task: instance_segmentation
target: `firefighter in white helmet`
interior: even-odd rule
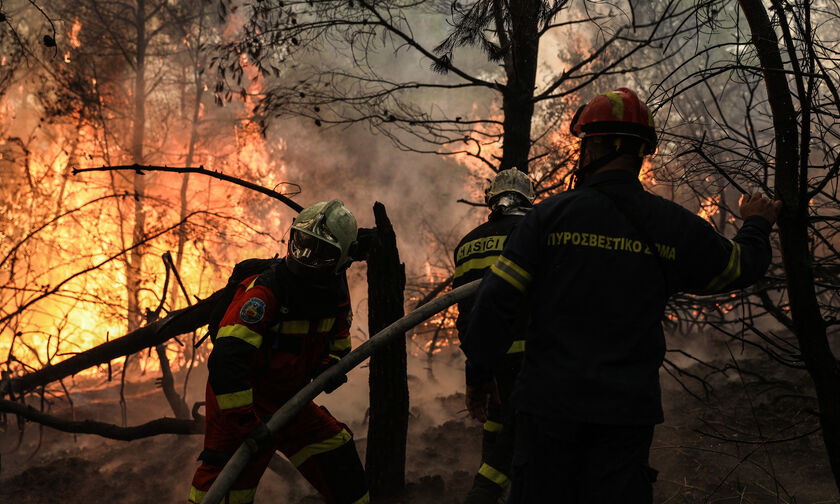
[[[272,436],[263,420],[269,417],[314,377],[348,353],[351,346],[350,329],[352,315],[345,272],[351,261],[351,248],[356,245],[357,230],[355,218],[340,200],[314,203],[299,214],[291,227],[287,255],[261,274],[250,276],[241,282],[220,324],[208,362],[209,375],[206,390],[206,431],[200,465],[193,478],[189,502],[200,503],[225,464],[245,438],[254,438],[263,449],[245,468],[228,493],[225,502],[248,504],[253,501],[258,482],[275,450],[281,450],[327,501],[336,504],[361,504],[369,501],[364,472],[350,430],[327,411],[311,402],[288,425]]]
[[[481,369],[468,360],[466,364],[467,406],[471,416],[484,423],[482,446],[482,462],[466,500],[466,504],[496,503],[509,484],[509,471],[513,447],[513,411],[509,407],[508,398],[520,366],[524,343],[523,338],[511,342],[507,356],[497,369]],[[474,229],[463,238],[455,249],[455,270],[453,286],[457,287],[482,277],[501,253],[508,235],[532,206],[535,196],[532,183],[527,174],[514,167],[499,172],[485,192],[485,202],[491,211],[487,221]],[[459,315],[456,324],[460,335],[465,335],[468,328],[474,297],[459,302]],[[484,397],[483,390],[489,384],[493,389],[494,400],[485,411],[480,399]]]

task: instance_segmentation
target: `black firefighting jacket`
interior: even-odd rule
[[[491,213],[487,221],[475,228],[462,238],[454,251],[455,269],[453,284],[454,288],[482,278],[487,270],[495,263],[503,248],[508,235],[524,216],[527,210],[518,208],[509,212],[499,211]],[[471,296],[459,302],[456,324],[460,338],[465,335],[469,325],[470,315],[476,296]],[[466,373],[466,381],[468,385],[477,385],[492,378],[492,371],[474,367],[469,360],[465,363]],[[524,333],[519,333],[515,341],[510,344],[507,353],[518,354],[524,351]]]
[[[614,170],[597,174],[574,190],[553,196],[538,205],[516,226],[498,260],[484,278],[473,309],[469,330],[462,340],[462,350],[475,365],[491,369],[504,354],[514,331],[519,308],[514,299],[527,299],[531,317],[526,340],[525,362],[513,397],[515,407],[524,412],[560,420],[605,424],[651,424],[663,422],[658,371],[666,349],[661,322],[668,297],[677,292],[704,293],[721,292],[748,286],[763,277],[772,256],[769,242],[770,222],[759,216],[748,217],[732,241],[716,233],[709,223],[675,203],[646,192],[632,173]]]

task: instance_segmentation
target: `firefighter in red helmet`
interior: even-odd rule
[[[612,504],[652,503],[655,472],[647,463],[655,424],[663,422],[658,371],[666,350],[661,322],[668,297],[679,292],[702,293],[722,292],[745,287],[763,277],[771,258],[769,235],[780,205],[757,194],[745,196],[741,205],[742,227],[731,240],[720,235],[706,221],[677,204],[647,192],[637,179],[644,157],[655,152],[657,139],[651,112],[632,90],[622,88],[597,96],[579,110],[571,124],[571,132],[582,139],[575,189],[550,197],[534,207],[515,228],[489,274],[484,277],[473,308],[470,326],[460,345],[472,363],[490,369],[502,361],[512,338],[516,338],[524,300],[529,318],[523,364],[512,398],[517,414],[510,503],[556,502]]]
[[[304,209],[295,219],[290,232],[287,255],[263,273],[246,278],[239,286],[221,322],[208,363],[209,376],[206,388],[206,428],[201,463],[194,476],[189,497],[191,503],[200,503],[225,464],[246,437],[254,438],[263,449],[245,468],[226,496],[225,503],[244,504],[253,502],[258,482],[275,450],[281,450],[329,504],[360,504],[369,502],[363,467],[357,453],[351,431],[325,409],[310,402],[288,425],[272,436],[264,421],[313,378],[350,351],[350,326],[352,317],[345,270],[350,263],[351,246],[355,244],[357,233],[355,218],[340,200],[318,202]]]

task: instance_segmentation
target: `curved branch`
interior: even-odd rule
[[[449,286],[453,282],[454,275],[451,275],[439,283],[428,293],[420,300],[417,303],[415,307],[418,308],[428,303]]]
[[[102,437],[124,441],[129,441],[164,434],[202,434],[204,430],[204,417],[196,416],[193,420],[171,418],[165,417],[142,424],[129,427],[123,427],[112,424],[90,420],[77,421],[65,420],[42,412],[30,406],[26,406],[16,402],[5,400],[0,400],[0,412],[11,413],[48,427],[65,432],[97,435]]]
[[[145,171],[172,172],[177,173],[195,173],[205,175],[232,183],[264,194],[279,200],[297,212],[299,212],[304,208],[299,204],[281,193],[235,177],[206,169],[202,166],[198,167],[183,167],[183,168],[160,166],[144,166],[135,164],[133,165],[107,166],[94,168],[76,169],[73,170],[73,175],[84,172],[103,171],[134,171],[141,174]]]
[[[487,81],[473,76],[455,66],[450,62],[442,63],[442,60],[420,44],[411,36],[407,34],[386,20],[375,7],[364,0],[359,0],[359,4],[377,17],[380,24],[389,31],[405,41],[409,45],[426,57],[434,62],[442,64],[445,69],[451,71],[460,77],[474,84],[479,85],[498,90],[504,89],[504,85]]]

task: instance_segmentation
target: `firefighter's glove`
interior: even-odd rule
[[[467,385],[465,403],[470,416],[476,420],[483,422],[487,421],[488,411],[488,407],[491,402],[495,404],[500,404],[500,400],[497,386],[495,381],[490,381],[479,385]]]
[[[333,392],[342,385],[348,381],[346,374],[341,374],[328,380],[324,387],[324,391],[328,394]],[[318,377],[319,376],[333,366],[337,361],[331,361],[321,365],[316,371],[315,376]]]
[[[351,246],[349,252],[350,257],[355,261],[361,261],[366,260],[372,248],[375,247],[379,240],[377,227],[371,228],[358,228],[357,237]]]
[[[254,442],[258,451],[263,451],[270,448],[273,448],[273,437],[271,432],[264,421],[261,420],[257,426],[246,435],[245,443]]]
[[[746,219],[752,216],[760,216],[767,220],[772,226],[775,222],[782,206],[782,202],[778,200],[772,201],[762,195],[758,192],[751,194],[745,194],[742,198],[740,204],[740,210],[742,218]]]

